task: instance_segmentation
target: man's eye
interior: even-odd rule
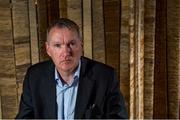
[[[61,44],[54,44],[54,47],[61,47]]]
[[[76,45],[75,42],[71,42],[69,45],[71,46],[69,47],[74,47]]]

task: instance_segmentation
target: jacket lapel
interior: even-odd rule
[[[82,63],[80,75],[79,82],[78,92],[76,102],[75,110],[75,114],[74,118],[76,119],[78,118],[82,118],[84,113],[85,113],[86,108],[90,99],[91,94],[93,89],[94,81],[94,80],[90,78],[92,78],[91,73],[91,71],[88,71],[88,61],[86,59],[82,58]]]
[[[52,62],[51,60],[50,63],[49,69],[47,73],[48,77],[45,79],[49,80],[47,82],[47,89],[46,87],[47,91],[46,97],[48,100],[48,109],[49,113],[46,113],[48,118],[57,118],[57,111],[56,96],[56,88],[55,73],[55,67],[53,63]]]

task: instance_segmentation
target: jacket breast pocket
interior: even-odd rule
[[[100,108],[100,107],[97,106],[99,105],[93,104],[89,107],[90,108],[85,111],[85,116],[84,114],[85,119],[93,119],[91,118],[95,119],[99,119],[102,118],[102,112]]]

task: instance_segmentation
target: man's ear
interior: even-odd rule
[[[46,40],[45,45],[46,49],[46,53],[50,56],[51,56],[50,52],[49,48],[50,50],[49,46],[50,47],[48,42]]]

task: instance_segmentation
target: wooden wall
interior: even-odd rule
[[[46,30],[49,24],[58,17],[64,17],[69,18],[77,22],[80,27],[83,36],[84,48],[84,56],[107,64],[115,68],[118,74],[120,81],[120,87],[126,101],[126,106],[129,113],[129,117],[133,119],[140,119],[144,118],[148,119],[157,118],[180,118],[180,62],[180,11],[180,4],[179,0],[164,1],[148,0],[91,0],[0,0],[0,67],[0,118],[14,118],[17,112],[20,97],[22,90],[23,79],[26,71],[29,66],[38,62],[48,59],[44,46],[44,43],[46,39]]]

